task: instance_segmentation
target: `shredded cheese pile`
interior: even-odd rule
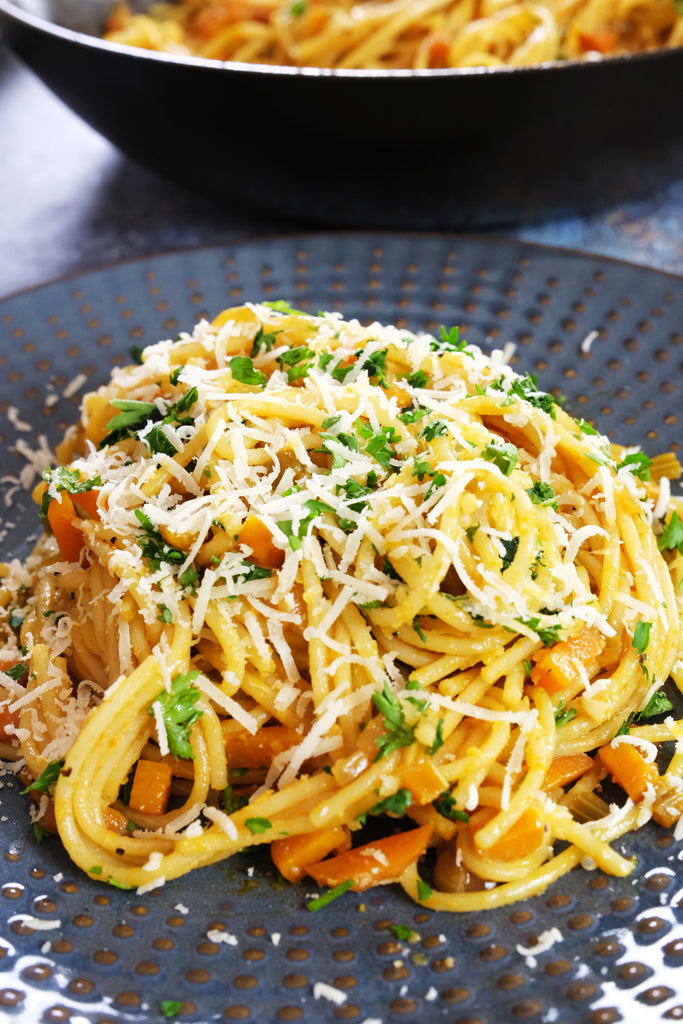
[[[675,459],[613,446],[588,423],[571,418],[532,376],[516,373],[501,350],[487,355],[444,327],[439,337],[327,315],[310,316],[277,303],[230,308],[186,335],[145,348],[140,364],[114,370],[110,382],[84,398],[81,422],[65,439],[35,494],[47,529],[27,563],[2,566],[5,632],[0,693],[6,757],[24,759],[37,827],[56,828],[74,861],[94,877],[143,891],[256,843],[267,842],[281,874],[295,882],[307,874],[333,894],[398,880],[415,899],[434,909],[467,910],[521,900],[582,861],[625,875],[633,866],[609,841],[652,817],[674,826],[683,812],[681,727],[662,688],[669,677],[683,685],[680,654],[683,527],[668,481],[680,471]],[[676,751],[665,769],[655,760],[664,741],[675,740]],[[599,792],[607,778],[626,790],[621,802]]]

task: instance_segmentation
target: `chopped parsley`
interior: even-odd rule
[[[648,481],[650,478],[650,467],[652,464],[652,459],[639,452],[628,454],[616,467],[617,470],[624,468],[629,470],[633,475],[642,481]]]
[[[170,1018],[179,1014],[182,1008],[182,1003],[176,1000],[161,1000],[160,1007],[162,1013],[166,1018]]]
[[[165,604],[161,603],[159,606],[159,613],[157,616],[158,621],[160,621],[166,624],[170,624],[173,620],[173,615],[171,611]]]
[[[683,554],[683,523],[675,510],[664,527],[658,539],[658,547],[660,551],[677,549],[680,554]]]
[[[24,616],[19,614],[18,610],[11,606],[8,613],[8,623],[11,629],[16,630],[20,628],[24,620]]]
[[[28,667],[20,662],[4,670],[4,674],[10,677],[15,682],[20,683],[28,673]]]
[[[418,435],[418,439],[424,439],[427,443],[431,443],[436,438],[445,435],[448,429],[445,421],[437,419],[424,426]]]
[[[315,354],[313,350],[304,345],[291,348],[277,357],[277,361],[281,369],[285,370],[287,377],[289,383],[307,376],[310,368],[314,365],[315,359]]]
[[[403,408],[402,409],[398,416],[400,421],[407,425],[418,422],[419,421],[429,414],[429,410],[426,408],[418,404],[414,404]]]
[[[644,655],[649,645],[650,632],[652,623],[639,620],[635,628],[631,645],[637,652],[640,657]]]
[[[186,556],[183,551],[165,541],[159,529],[154,527],[148,516],[140,509],[134,509],[135,515],[142,527],[142,532],[136,536],[137,542],[142,549],[143,556],[147,561],[152,572],[157,572],[162,563],[176,564],[184,562]]]
[[[253,341],[250,356],[253,359],[263,348],[266,352],[270,352],[277,342],[277,337],[280,331],[270,332],[265,332],[263,325],[261,323]]]
[[[576,708],[564,708],[564,701],[560,701],[554,713],[554,719],[556,727],[558,728],[566,724],[576,716],[577,712]]]
[[[267,819],[262,817],[246,818],[245,823],[246,827],[254,834],[262,834],[272,828],[272,823]]]
[[[433,805],[437,812],[448,819],[469,822],[469,816],[467,812],[457,809],[451,791],[447,790],[433,801]]]
[[[436,726],[434,739],[429,748],[430,755],[432,755],[444,744],[443,731],[443,719],[439,718]]]
[[[49,486],[56,486],[56,491],[64,491],[72,495],[89,491],[102,486],[102,480],[99,474],[89,478],[81,479],[81,473],[79,469],[70,469],[66,467],[57,467],[56,469],[48,468],[43,471],[42,478]],[[45,517],[53,497],[47,490],[42,496],[40,508],[40,515]]]
[[[491,442],[485,446],[482,452],[483,458],[494,463],[503,475],[510,476],[517,465],[519,461],[519,451],[516,446],[509,442]]]
[[[42,792],[50,795],[53,792],[61,770],[65,762],[63,758],[50,762],[39,776],[20,793],[25,794],[32,791]]]
[[[433,339],[430,343],[430,349],[433,351],[445,351],[466,352],[468,347],[466,341],[459,336],[459,329],[456,325],[449,328],[448,329],[443,324],[440,328],[440,335],[439,339]]]
[[[637,715],[638,720],[648,719],[657,715],[665,713],[673,709],[673,704],[662,690],[656,690],[652,695],[644,709]]]
[[[354,879],[346,879],[322,895],[307,902],[306,906],[309,911],[316,911],[324,907],[337,898],[342,895],[353,887],[354,883]]]
[[[286,315],[307,316],[308,314],[291,306],[287,301],[281,299],[277,300],[273,300],[265,301],[261,304],[276,311]]]
[[[200,696],[200,691],[193,684],[199,673],[196,669],[183,674],[176,675],[172,681],[170,691],[162,690],[153,703],[147,709],[148,716],[155,717],[155,705],[159,705],[170,752],[177,758],[195,759],[190,740],[191,728],[204,712],[196,704]]]
[[[516,536],[509,539],[499,538],[505,551],[501,557],[502,561],[501,571],[504,571],[512,565],[519,546],[520,540],[520,536]]]
[[[370,425],[361,423],[358,428],[359,435],[368,442],[365,447],[366,452],[385,469],[391,468],[391,461],[398,457],[396,452],[391,446],[401,441],[401,436],[393,426],[384,426],[376,433]]]
[[[324,372],[328,372],[328,367],[334,362],[336,363],[329,372],[333,379],[339,382],[343,382],[346,377],[353,369],[355,361],[342,366],[343,359],[336,362],[338,355],[328,352],[324,352],[319,355],[318,364],[319,368]]]
[[[165,425],[177,427],[191,425],[194,421],[189,411],[198,399],[197,387],[192,387],[174,403],[163,403],[143,402],[127,399],[111,399],[110,404],[121,411],[107,422],[106,428],[108,432],[99,444],[99,448],[116,443],[126,438],[131,437],[143,440],[153,453],[161,453],[173,456],[178,452],[161,427]]]
[[[417,370],[405,378],[407,383],[414,388],[423,389],[428,384],[429,376],[424,370]]]
[[[541,506],[547,506],[552,508],[553,510],[557,510],[558,504],[554,490],[549,484],[542,481],[536,481],[532,487],[525,489],[533,504]]]
[[[523,377],[506,378],[501,377],[490,385],[491,389],[504,391],[509,395],[519,398],[546,412],[554,420],[556,416],[555,407],[558,403],[551,394],[539,390],[537,377],[528,373]]]
[[[245,794],[234,794],[231,785],[227,785],[222,792],[221,799],[221,804],[223,811],[227,814],[231,814],[241,809],[247,805],[249,801],[249,797]]]
[[[413,619],[412,626],[414,631],[416,632],[422,643],[426,644],[427,640],[425,633],[422,630],[419,624],[419,616],[416,615]]]
[[[325,502],[315,499],[308,499],[303,506],[307,511],[308,515],[295,524],[290,520],[278,521],[277,526],[288,539],[291,549],[296,551],[300,549],[302,539],[307,533],[313,521],[325,512],[335,515],[335,509]]]
[[[419,901],[424,901],[430,898],[433,894],[433,889],[426,882],[421,879],[418,879],[417,884],[417,893]]]
[[[240,572],[235,575],[235,579],[241,583],[245,583],[272,577],[272,569],[258,565],[245,558],[242,560],[241,565],[244,566],[244,572]]]
[[[378,816],[385,813],[392,814],[400,817],[404,815],[407,809],[412,803],[412,795],[410,790],[406,788],[401,788],[396,793],[377,803],[360,817],[364,819],[366,814],[373,816]]]
[[[261,371],[256,369],[251,358],[246,356],[233,356],[229,362],[229,367],[232,375],[235,380],[246,385],[264,388],[267,381],[265,374]]]
[[[385,388],[388,386],[386,361],[389,349],[384,349],[376,351],[366,358],[361,365],[361,370],[366,370],[370,378],[376,379],[378,385]]]
[[[580,429],[583,434],[588,435],[599,436],[599,432],[591,423],[586,420],[581,418],[577,418],[576,422]]]
[[[389,930],[397,941],[407,941],[405,942],[415,941],[416,937],[416,932],[408,925],[397,924],[399,925],[390,925]]]
[[[535,632],[546,647],[552,646],[560,640],[559,633],[561,629],[561,624],[549,626],[540,626],[540,617],[531,617],[527,619],[517,617],[516,621],[528,627]]]
[[[382,692],[373,693],[372,699],[378,709],[384,715],[384,724],[387,732],[375,740],[379,749],[374,761],[378,761],[383,757],[402,747],[411,745],[415,741],[414,729],[406,724],[405,715],[397,698],[390,688],[388,682],[385,680]]]

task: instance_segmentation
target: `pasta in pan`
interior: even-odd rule
[[[120,887],[151,888],[255,845],[268,843],[277,869],[292,882],[309,875],[330,895],[394,881],[429,909],[460,911],[502,905],[533,894],[582,861],[623,876],[634,866],[610,841],[651,819],[676,828],[683,810],[683,730],[662,687],[669,677],[683,686],[680,583],[683,578],[683,525],[668,480],[681,472],[675,457],[618,448],[511,367],[501,350],[488,356],[444,328],[439,337],[322,314],[313,317],[275,303],[231,308],[177,339],[146,347],[139,363],[114,371],[110,383],[85,397],[80,425],[69,432],[35,493],[47,529],[26,564],[3,565],[2,604],[6,633],[0,689],[4,756],[22,759],[37,828],[55,828],[74,862],[92,876]]]
[[[527,66],[549,61],[634,53],[660,47],[683,45],[683,17],[674,0],[545,0],[536,3],[519,0],[327,0],[181,0],[177,3],[154,3],[147,13],[134,14],[123,0],[112,9],[104,37],[109,40],[147,49],[195,55],[212,59],[279,65],[350,69],[377,68],[407,68],[418,69],[484,66]]]

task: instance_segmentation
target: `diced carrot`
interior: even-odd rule
[[[98,505],[100,490],[96,488],[91,489],[91,490],[80,492],[73,496],[74,504],[84,511],[90,518],[100,519],[100,513]]]
[[[486,849],[481,851],[484,856],[497,860],[506,861],[524,857],[534,852],[542,842],[545,829],[539,814],[534,808],[526,808],[517,820],[499,839]],[[470,816],[469,827],[473,841],[476,847],[476,833],[493,818],[496,812],[493,808],[482,808]]]
[[[587,627],[575,636],[540,651],[534,656],[534,665],[531,671],[531,681],[542,687],[550,694],[563,690],[580,678],[580,665],[586,665],[600,653],[604,645],[604,639],[596,627]]]
[[[83,535],[77,524],[78,518],[70,495],[65,492],[61,492],[59,497],[50,502],[47,512],[47,518],[59,547],[60,553],[65,561],[78,562],[83,546]]]
[[[449,66],[450,40],[447,35],[440,33],[435,33],[430,41],[428,49],[428,59],[427,66],[430,68],[444,68]]]
[[[283,564],[285,553],[273,543],[273,534],[265,523],[255,515],[251,514],[246,519],[240,531],[239,538],[240,544],[244,544],[251,548],[253,553],[253,560],[259,565],[269,568],[278,568]]]
[[[429,804],[448,788],[448,784],[439,770],[427,759],[419,759],[404,767],[402,774],[402,785],[410,790],[414,803],[420,805]]]
[[[598,756],[615,781],[624,789],[629,797],[636,802],[642,799],[649,785],[656,788],[660,780],[660,776],[656,764],[647,761],[635,746],[627,742],[620,742],[615,745],[607,744],[599,749]]]
[[[559,786],[564,786],[580,777],[593,767],[594,763],[592,758],[583,752],[575,754],[556,757],[551,762],[543,782],[543,790],[549,791]]]
[[[608,29],[603,29],[590,32],[584,31],[580,32],[578,37],[580,47],[583,52],[592,51],[602,53],[610,53],[617,49],[619,41],[619,36],[616,31]]]
[[[300,743],[303,737],[299,732],[290,727],[278,725],[279,726],[265,726],[252,735],[247,733],[229,737],[226,742],[226,755],[228,768],[253,768],[269,766],[276,755]]]
[[[14,730],[19,727],[20,710],[10,711],[11,700],[8,700],[0,706],[0,741],[5,742],[12,742],[14,735]],[[8,732],[8,726],[11,731]]]
[[[319,830],[319,831],[281,838],[270,843],[270,850],[273,861],[278,870],[288,881],[295,882],[305,873],[307,865],[315,863],[334,851],[346,851],[350,846],[350,834],[347,828],[339,825]]]
[[[163,814],[166,809],[171,787],[172,772],[170,765],[160,762],[150,761],[142,758],[137,761],[129,802],[131,809],[150,814]]]
[[[387,397],[395,397],[401,409],[412,406],[412,399],[407,390],[401,386],[395,383],[394,383],[384,390]]]
[[[397,878],[424,853],[432,833],[432,825],[424,825],[417,828],[381,839],[307,866],[306,871],[319,884],[333,888],[345,881],[352,879],[354,884],[351,888],[358,893],[376,885]]]
[[[129,819],[120,811],[116,808],[110,807],[106,807],[103,812],[103,817],[106,828],[115,833],[121,835],[128,835],[128,823]]]

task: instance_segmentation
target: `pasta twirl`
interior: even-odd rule
[[[545,0],[535,3],[522,0],[296,0],[185,0],[152,4],[147,13],[133,14],[125,1],[115,4],[106,26],[105,39],[142,48],[240,62],[349,69],[435,68],[489,66],[526,66],[563,59],[591,59],[683,45],[683,18],[674,0]]]
[[[610,841],[650,820],[676,826],[683,810],[683,740],[662,685],[670,678],[683,685],[680,582],[683,577],[683,524],[667,481],[681,472],[676,460],[614,445],[509,366],[502,351],[487,355],[444,328],[438,337],[321,314],[313,317],[274,303],[231,308],[177,339],[146,347],[140,364],[114,370],[110,383],[85,397],[80,425],[68,433],[35,495],[47,529],[26,564],[3,565],[2,608],[6,634],[0,688],[4,756],[24,759],[38,825],[56,828],[73,861],[92,876],[122,887],[150,888],[254,845],[268,843],[278,870],[293,882],[307,875],[336,892],[394,880],[429,908],[457,911],[502,905],[535,893],[587,858],[609,873],[625,876],[634,866]]]

